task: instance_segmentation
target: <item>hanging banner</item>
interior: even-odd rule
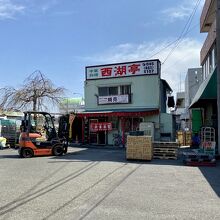
[[[72,125],[75,118],[75,115],[74,114],[70,114],[69,117],[69,137],[71,140],[72,136]]]

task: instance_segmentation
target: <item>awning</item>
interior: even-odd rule
[[[130,109],[126,110],[122,110],[102,111],[88,111],[90,112],[84,111],[86,112],[77,113],[77,116],[80,117],[108,117],[112,116],[119,117],[140,117],[152,115],[156,115],[159,114],[159,109]]]
[[[213,100],[217,99],[217,68],[215,68],[215,69],[212,73],[208,75],[207,79],[201,84],[192,102],[189,108],[194,108],[201,107],[201,104],[203,104],[207,101],[209,100]]]

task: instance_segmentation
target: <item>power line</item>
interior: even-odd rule
[[[197,0],[196,4],[191,14],[184,27],[180,35],[177,40],[175,45],[168,54],[162,63],[163,65],[171,55],[173,52],[179,45],[185,35],[185,33],[187,33],[188,32],[192,22],[193,18],[195,15],[197,9],[201,1],[202,0]]]
[[[152,55],[149,57],[147,58],[150,59],[156,55],[162,52],[166,49],[173,45],[175,43],[179,40],[179,36],[177,39],[169,43],[164,47],[157,52]],[[198,23],[196,24],[189,30],[185,33],[184,33],[183,37],[184,37],[189,33],[196,27],[200,24]]]

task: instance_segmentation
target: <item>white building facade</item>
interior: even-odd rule
[[[121,137],[122,144],[124,144],[126,140],[126,135],[132,132],[140,132],[142,129],[145,134],[151,134],[154,140],[159,140],[163,137],[173,139],[173,128],[172,115],[166,113],[166,106],[167,94],[172,91],[166,81],[160,78],[161,72],[160,60],[146,60],[144,61],[140,61],[93,66],[86,67],[86,77],[84,90],[85,98],[85,112],[76,115],[83,120],[83,135],[82,140],[86,143],[93,144],[114,145],[115,138],[115,134]]]

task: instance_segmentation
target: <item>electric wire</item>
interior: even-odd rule
[[[164,47],[157,52],[152,55],[149,57],[147,58],[150,59],[156,55],[161,53],[162,52],[166,49],[173,45],[175,43],[179,40],[179,36],[177,39],[169,43]],[[183,37],[184,37],[199,25],[199,23],[196,24],[189,30],[185,33],[184,33]]]
[[[201,1],[202,0],[197,0],[196,4],[191,14],[184,27],[180,35],[177,40],[175,45],[168,54],[162,63],[163,65],[172,54],[177,47],[178,47],[186,33],[188,32],[191,25],[192,21],[194,17],[198,7]]]

